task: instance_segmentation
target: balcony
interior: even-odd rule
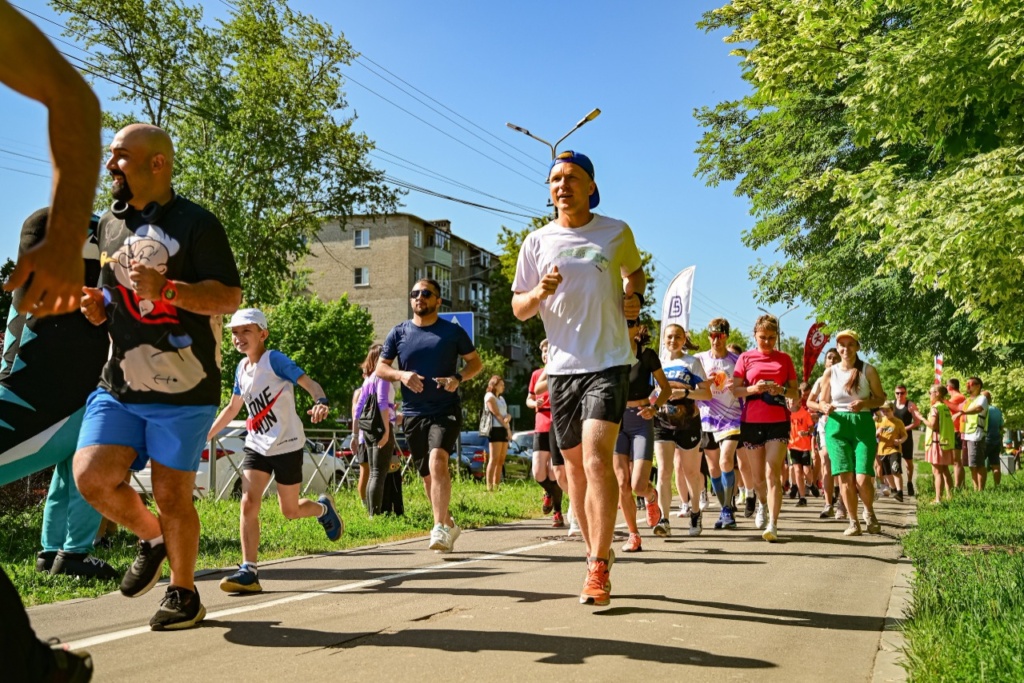
[[[450,269],[452,265],[452,256],[450,252],[444,249],[434,246],[428,246],[423,248],[423,256],[426,263],[434,263]]]

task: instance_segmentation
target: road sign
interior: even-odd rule
[[[474,323],[474,312],[450,312],[448,313],[439,313],[439,318],[452,322],[464,328],[467,332],[472,342],[475,344]]]

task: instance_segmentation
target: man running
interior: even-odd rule
[[[440,284],[433,279],[420,279],[410,293],[413,319],[398,324],[387,335],[375,374],[386,381],[402,383],[404,429],[414,463],[423,479],[432,508],[434,521],[428,548],[450,554],[461,531],[450,515],[451,480],[449,470],[449,456],[455,450],[462,423],[461,399],[457,391],[462,382],[475,376],[482,368],[482,362],[465,328],[438,317],[441,301]],[[460,356],[466,363],[460,374],[457,367]]]
[[[894,393],[893,412],[894,416],[904,423],[908,438],[901,445],[901,452],[906,478],[906,493],[911,496],[915,496],[914,479],[914,463],[913,459],[914,443],[913,430],[921,425],[921,421],[917,416],[918,408],[907,396],[907,389],[905,385],[900,384],[895,387]]]
[[[212,213],[174,192],[171,183],[175,150],[167,133],[152,125],[130,124],[115,135],[106,167],[112,176],[114,203],[100,221],[98,232],[102,266],[99,289],[85,288],[81,311],[94,325],[106,325],[113,347],[98,388],[88,400],[74,464],[76,482],[85,498],[106,517],[129,529],[140,538],[138,555],[121,582],[120,591],[127,597],[140,597],[157,584],[165,557],[171,565],[170,586],[150,624],[153,631],[191,628],[206,616],[193,580],[199,537],[199,519],[193,504],[193,489],[201,455],[220,400],[220,315],[234,313],[241,301],[240,277],[222,224]],[[140,470],[151,461],[153,492],[160,516],[153,513],[125,480],[128,469]]]
[[[542,507],[543,514],[554,513],[552,524],[553,528],[564,528],[564,522],[562,512],[563,493],[558,483],[551,457],[550,432],[551,424],[549,392],[536,389],[545,372],[543,367],[533,371],[529,384],[526,405],[535,411],[535,426],[532,459],[532,473],[544,492]],[[548,342],[545,338],[540,344],[541,359],[546,366],[548,356],[547,352]]]
[[[588,552],[587,576],[580,598],[581,604],[608,605],[610,598],[611,545],[618,497],[612,458],[622,414],[625,410],[629,368],[633,361],[626,321],[639,317],[646,280],[631,229],[624,222],[592,213],[600,199],[590,158],[570,150],[555,157],[549,169],[550,194],[559,217],[526,237],[520,250],[513,285],[512,311],[522,321],[540,313],[549,342],[548,378],[554,436],[566,462],[570,494]]]

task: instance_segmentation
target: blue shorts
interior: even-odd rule
[[[135,450],[137,456],[130,469],[137,471],[143,469],[150,458],[168,468],[184,471],[197,472],[209,431],[216,416],[217,406],[180,406],[164,404],[124,404],[104,389],[98,387],[88,398],[76,448],[99,445],[127,446]]]

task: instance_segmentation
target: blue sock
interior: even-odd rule
[[[735,495],[735,488],[736,482],[735,471],[730,471],[728,472],[723,472],[720,478],[720,484],[723,490],[723,497],[725,501],[724,505],[732,506]]]
[[[719,477],[710,478],[713,491],[717,498],[721,507],[726,506],[726,501],[723,480]]]

